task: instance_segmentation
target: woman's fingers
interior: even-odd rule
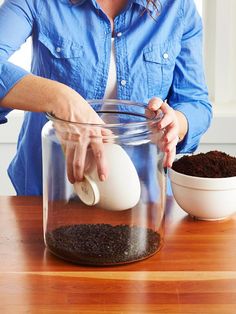
[[[163,162],[163,166],[168,168],[171,167],[176,155],[176,149],[175,147],[170,151],[165,153]]]
[[[76,182],[77,181],[82,181],[84,178],[84,172],[87,155],[87,151],[89,143],[88,143],[87,139],[82,140],[80,139],[75,145],[73,160],[73,174]]]
[[[91,147],[93,154],[94,160],[97,167],[97,170],[98,176],[101,181],[105,181],[107,177],[108,173],[107,172],[107,166],[105,154],[105,149],[103,141],[103,136],[109,136],[111,131],[103,128],[98,127],[92,129],[90,134],[91,138]]]
[[[74,154],[75,146],[70,144],[68,142],[65,144],[63,144],[63,148],[65,156],[66,164],[67,173],[68,179],[72,184],[76,182],[74,175],[73,166]]]
[[[174,161],[176,154],[176,148],[178,141],[178,140],[176,137],[174,140],[169,143],[165,146],[165,150],[164,167],[171,167]]]
[[[91,148],[93,152],[93,156],[97,167],[97,170],[98,176],[101,181],[105,181],[108,175],[106,159],[105,154],[104,145],[102,142],[94,141],[91,144]]]
[[[174,110],[166,103],[168,102],[164,102],[159,98],[154,98],[149,101],[148,108],[153,111],[157,111],[161,110],[163,114],[162,119],[158,122],[157,126],[158,130],[163,131],[163,134],[159,143],[160,149],[165,152],[164,163],[164,167],[171,167],[176,155],[176,146],[178,142],[179,138],[178,136],[179,132],[179,123],[176,115]]]
[[[68,178],[71,183],[78,181],[82,181],[84,178],[84,173],[87,172],[95,165],[97,169],[98,176],[102,182],[107,178],[108,174],[106,160],[104,150],[104,145],[102,135],[103,137],[105,133],[108,136],[111,132],[106,132],[101,128],[97,127],[97,128],[94,127],[89,130],[88,127],[81,127],[68,136],[67,135],[67,140],[63,144],[65,155],[67,168],[67,172]]]
[[[163,104],[163,100],[160,98],[155,97],[151,99],[148,104],[148,108],[153,111],[156,111],[161,108],[162,104]]]
[[[169,143],[177,139],[177,143],[178,141],[178,133],[177,135],[176,129],[174,125],[170,124],[169,128],[167,125],[167,127],[163,138],[165,143],[168,145],[168,143]]]

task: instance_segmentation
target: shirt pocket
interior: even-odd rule
[[[149,98],[156,96],[163,98],[167,96],[170,87],[172,83],[174,71],[176,55],[174,49],[167,44],[163,45],[151,45],[147,47],[143,50],[143,57],[147,74]]]
[[[78,83],[83,62],[84,50],[83,45],[75,43],[71,40],[60,37],[61,38],[57,38],[52,35],[45,35],[44,33],[40,33],[38,37],[41,48],[42,54],[42,62],[46,63],[48,67],[47,71],[50,71],[49,77],[52,79],[60,82],[70,86],[78,91]]]

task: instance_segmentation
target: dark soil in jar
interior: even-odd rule
[[[155,253],[160,246],[160,235],[151,229],[141,228],[143,227],[124,225],[118,225],[114,226],[109,224],[77,224],[75,225],[68,225],[57,228],[46,234],[46,242],[48,247],[53,253],[62,258],[77,263],[91,265],[109,265],[126,263],[143,259]]]
[[[180,173],[193,176],[213,178],[220,178],[236,176],[236,158],[229,155],[223,152],[217,151],[212,151],[205,153],[201,153],[194,155],[187,155],[182,157],[173,163],[172,169]]]

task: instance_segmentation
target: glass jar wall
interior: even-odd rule
[[[160,249],[163,243],[163,225],[165,208],[166,188],[166,176],[162,165],[163,161],[163,154],[159,148],[162,134],[156,127],[161,118],[161,114],[157,115],[147,109],[145,105],[125,101],[107,100],[101,101],[97,100],[89,102],[105,123],[100,125],[82,124],[59,120],[51,116],[42,131],[43,161],[43,189],[44,233],[45,244],[51,252],[59,257],[72,262],[90,265],[107,265],[122,264],[141,260],[154,254]],[[100,167],[106,169],[107,177],[104,182],[99,179],[98,171]],[[73,183],[73,174],[76,174],[77,180]]]

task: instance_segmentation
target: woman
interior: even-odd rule
[[[196,10],[193,0],[170,0],[152,1],[132,0],[70,0],[52,0],[48,1],[34,0],[6,0],[0,9],[0,120],[6,123],[6,115],[12,108],[26,110],[24,122],[19,136],[17,153],[8,170],[10,176],[18,195],[42,195],[42,169],[40,132],[46,121],[44,112],[49,112],[61,119],[80,122],[101,123],[101,120],[84,99],[97,99],[105,97],[112,97],[148,103],[149,108],[155,111],[161,108],[164,113],[164,117],[159,124],[159,128],[167,130],[163,149],[166,153],[165,166],[170,167],[173,161],[177,147],[177,153],[191,152],[195,150],[202,135],[209,126],[212,114],[204,79],[201,50],[202,28],[201,20]],[[32,70],[30,74],[7,61],[10,55],[32,34],[33,48]],[[77,159],[73,157],[73,162],[68,162],[68,177],[72,183],[83,178],[83,165],[78,168]],[[100,147],[95,147],[94,154],[97,159],[98,174],[101,180],[106,180],[107,173]]]

